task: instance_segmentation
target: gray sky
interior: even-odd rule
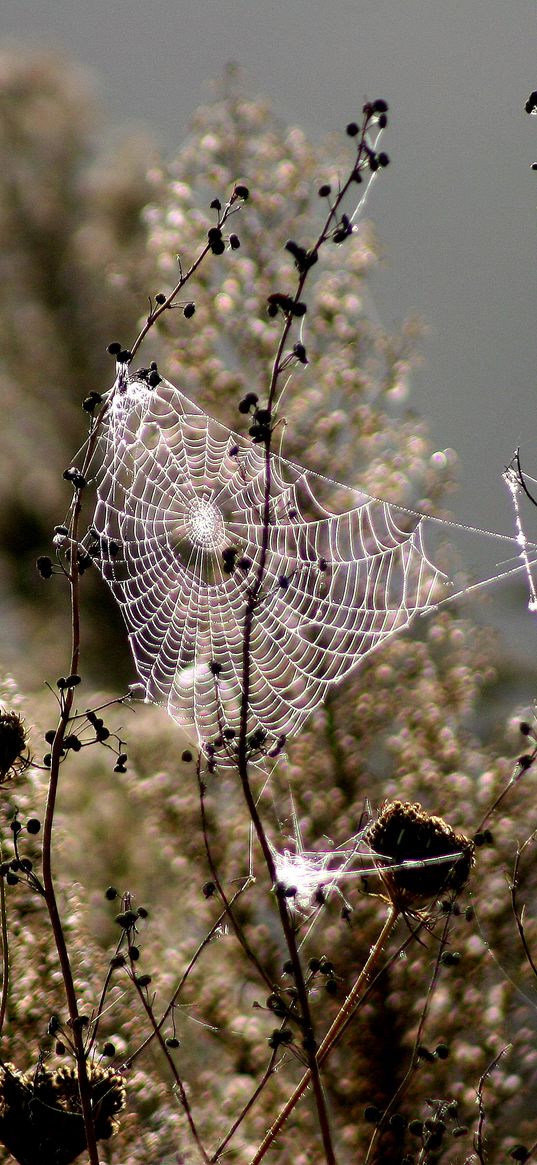
[[[534,0],[340,0],[322,4],[312,0],[116,0],[2,0],[1,36],[62,49],[95,71],[99,91],[113,121],[147,126],[170,154],[179,146],[193,109],[211,96],[211,84],[231,59],[245,68],[253,90],[267,95],[285,120],[300,123],[314,138],[340,128],[359,114],[364,97],[384,96],[390,103],[391,121],[383,143],[393,162],[374,187],[368,210],[375,222],[386,256],[373,288],[377,307],[385,325],[417,311],[429,326],[423,371],[415,378],[414,406],[429,418],[436,447],[454,446],[461,458],[461,489],[451,506],[461,520],[511,533],[512,515],[500,472],[520,443],[526,468],[537,471],[535,440],[535,214],[537,175],[529,167],[537,157],[537,120],[523,113],[525,98],[537,85],[537,13]],[[537,514],[528,513],[528,535],[537,538]]]

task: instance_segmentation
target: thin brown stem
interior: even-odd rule
[[[90,1164],[100,1165],[93,1116],[91,1092],[87,1068],[87,1059],[74,982],[65,936],[57,902],[52,868],[53,828],[64,740],[74,698],[74,689],[70,688],[61,695],[60,717],[51,752],[50,774],[44,820],[42,858],[42,873],[45,898],[61,970],[75,1052],[80,1099]],[[79,579],[76,549],[78,542],[78,524],[81,506],[80,490],[76,490],[71,531],[70,574],[69,578],[71,590],[71,627],[72,637],[70,675],[78,673],[80,657],[80,628]]]
[[[320,1066],[329,1054],[336,1041],[342,1033],[359,1003],[361,995],[399,918],[399,910],[395,905],[391,905],[387,918],[376,942],[372,948],[364,966],[320,1046],[317,1053],[317,1062]],[[278,1135],[300,1099],[312,1081],[312,1074],[310,1068],[306,1072],[269,1130],[249,1165],[258,1165]]]
[[[255,1103],[273,1073],[277,1052],[274,1050],[268,1065],[253,1093],[232,1125],[225,1137],[220,1143],[210,1159],[210,1165],[215,1165],[227,1145],[248,1113]]]
[[[181,1104],[185,1113],[192,1136],[205,1165],[210,1165],[210,1159],[203,1145],[192,1114],[185,1087],[180,1077],[172,1056],[167,1046],[146,994],[146,990],[137,983],[136,966],[131,959],[131,972],[136,991],[153,1030],[153,1035],[157,1040],[166,1059],[176,1085]]]
[[[0,1005],[0,1038],[3,1031],[7,1007],[9,987],[9,946],[6,910],[4,877],[0,874],[0,912],[2,943],[2,987]]]

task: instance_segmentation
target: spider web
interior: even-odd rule
[[[97,475],[98,501],[91,533],[97,562],[123,612],[140,682],[135,694],[164,706],[178,723],[194,727],[200,744],[238,733],[245,680],[244,635],[246,605],[262,564],[266,470],[264,449],[213,420],[164,379],[153,389],[141,378],[119,381],[112,393],[101,439],[101,459]],[[296,733],[333,685],[340,682],[377,648],[440,600],[445,576],[427,559],[422,542],[423,516],[329,481],[272,453],[270,463],[270,514],[262,586],[254,609],[249,654],[248,732],[277,738]]]

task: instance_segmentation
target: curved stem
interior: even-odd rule
[[[56,896],[52,868],[52,848],[54,819],[63,746],[74,697],[74,690],[70,688],[62,695],[60,717],[52,748],[50,774],[44,821],[42,859],[42,873],[45,898],[61,970],[75,1050],[80,1098],[90,1165],[100,1165],[93,1117],[92,1103],[82,1025],[80,1019],[73,976]],[[76,491],[71,530],[70,582],[71,592],[71,624],[72,640],[70,674],[78,673],[80,657],[80,632],[79,577],[76,550],[78,543],[78,525],[81,507],[80,491]]]
[[[2,968],[3,972],[1,997],[0,1006],[0,1037],[1,1037],[5,1020],[7,1006],[9,986],[9,944],[7,926],[4,877],[0,874],[0,911],[2,942]]]
[[[322,1064],[349,1021],[360,1000],[361,994],[398,920],[400,912],[395,905],[391,905],[387,918],[376,942],[372,948],[364,966],[320,1046],[317,1053],[317,1063]],[[293,1110],[312,1080],[311,1071],[309,1067],[268,1132],[249,1165],[258,1165],[280,1132]]]

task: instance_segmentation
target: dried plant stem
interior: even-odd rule
[[[193,1117],[185,1087],[161,1032],[161,1028],[154,1014],[152,1006],[147,997],[146,990],[137,983],[135,964],[131,961],[131,973],[138,996],[151,1025],[155,1036],[167,1061],[176,1085],[182,1107],[185,1113],[193,1139],[205,1165],[210,1165],[209,1157],[202,1143]]]
[[[391,905],[387,918],[375,944],[371,948],[368,958],[358,977],[320,1046],[317,1053],[317,1065],[322,1064],[349,1021],[360,1000],[361,995],[399,918],[400,911],[395,905]],[[309,1068],[264,1138],[255,1155],[251,1160],[250,1165],[258,1165],[280,1132],[299,1100],[312,1081],[312,1074]]]
[[[242,928],[234,913],[231,903],[226,894],[213,858],[209,840],[207,822],[205,810],[205,791],[200,775],[198,762],[198,778],[200,789],[200,807],[204,845],[210,872],[224,907],[227,916],[235,934],[247,957],[252,963],[268,990],[272,992],[273,984],[269,975],[252,949]]]
[[[92,1108],[92,1103],[82,1025],[80,1020],[73,977],[63,927],[58,908],[52,870],[52,836],[63,745],[74,697],[72,687],[62,696],[60,717],[52,748],[50,772],[43,831],[42,870],[45,898],[61,970],[75,1051],[80,1099],[90,1164],[99,1165],[99,1160]],[[79,576],[76,554],[78,523],[81,508],[80,491],[76,491],[73,510],[70,571],[72,644],[70,674],[78,673],[80,654]]]
[[[244,1119],[255,1103],[273,1073],[277,1053],[275,1049],[263,1074],[260,1080],[249,1099],[225,1136],[213,1154],[210,1159],[210,1165],[215,1165],[229,1142]]]
[[[4,878],[0,876],[0,913],[2,944],[2,987],[0,1005],[0,1038],[3,1031],[7,1007],[9,986],[9,945],[7,925]]]

